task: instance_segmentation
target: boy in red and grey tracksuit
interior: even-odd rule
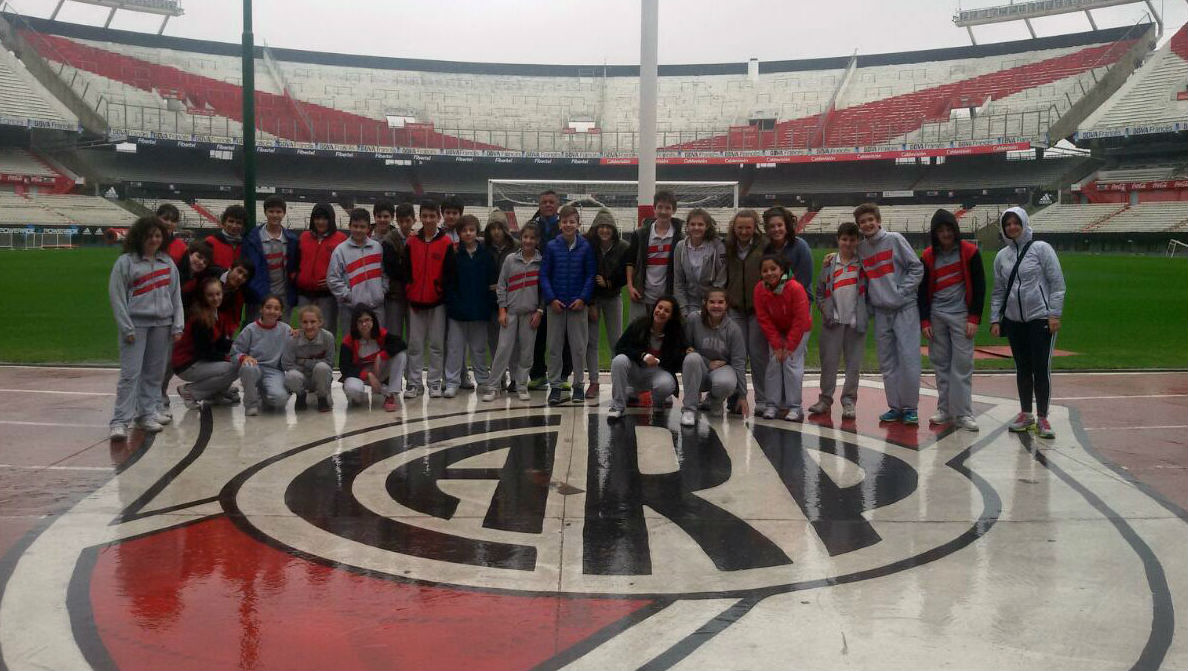
[[[970,431],[978,431],[972,408],[972,385],[974,336],[980,323],[984,306],[985,284],[982,260],[976,244],[960,239],[960,230],[955,216],[947,210],[938,209],[931,219],[931,246],[925,249],[922,256],[924,275],[918,291],[918,306],[923,334],[929,341],[929,358],[934,368],[938,395],[938,409],[929,422],[933,424],[954,423],[960,428]]]
[[[856,207],[854,215],[864,239],[859,243],[858,252],[867,280],[867,301],[873,311],[877,353],[889,410],[878,418],[884,422],[902,421],[907,424],[918,424],[918,406],[920,386],[921,364],[917,290],[923,276],[923,265],[906,239],[898,233],[885,231],[881,226],[881,215],[877,205],[868,203]]]
[[[808,409],[810,414],[829,414],[834,400],[839,365],[843,355],[845,359],[845,376],[841,398],[843,420],[855,419],[861,366],[864,354],[868,321],[868,312],[866,304],[866,278],[857,254],[861,231],[854,222],[844,222],[837,228],[838,252],[824,266],[817,279],[815,292],[823,323],[818,342],[821,366],[820,399]]]
[[[438,228],[441,212],[440,204],[434,200],[426,200],[420,204],[419,215],[422,225],[420,232],[407,240],[405,249],[406,261],[404,265],[406,297],[409,308],[408,383],[404,394],[406,398],[414,398],[423,392],[422,375],[426,342],[429,350],[428,380],[429,396],[435,398],[442,396],[444,377],[444,344],[446,333],[446,309],[444,303],[444,292],[447,269],[453,269],[453,244],[446,232]]]
[[[380,243],[370,237],[370,213],[364,208],[356,208],[351,211],[349,225],[350,237],[333,250],[325,281],[338,302],[339,331],[344,334],[350,333],[355,310],[366,307],[375,312],[379,324],[384,323],[384,302],[389,280],[382,267],[383,250]]]

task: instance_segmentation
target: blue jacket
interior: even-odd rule
[[[244,235],[241,254],[253,263],[255,271],[247,286],[246,296],[249,303],[260,303],[264,297],[271,293],[271,282],[259,232],[265,225],[261,224]],[[287,307],[295,307],[297,302],[296,276],[299,268],[299,235],[289,229],[281,229],[286,246],[286,296],[283,297]]]
[[[488,252],[482,243],[478,243],[475,253],[471,255],[460,244],[454,253],[452,267],[446,274],[445,300],[448,318],[458,321],[487,321],[491,319],[496,305],[494,292],[491,288],[496,282],[498,274],[493,255]]]
[[[587,304],[592,299],[596,270],[596,262],[593,248],[583,236],[577,234],[575,247],[570,250],[563,237],[559,235],[545,246],[540,278],[542,301],[545,305],[551,304],[553,300],[559,300],[566,308],[579,298]]]

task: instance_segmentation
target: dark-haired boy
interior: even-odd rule
[[[354,208],[349,214],[349,238],[334,249],[326,276],[327,286],[338,301],[339,329],[342,334],[349,333],[355,309],[365,307],[374,311],[379,322],[384,324],[384,298],[388,288],[388,279],[382,269],[382,250],[380,244],[369,237],[371,226],[370,212],[362,208]]]
[[[884,230],[881,225],[881,214],[877,205],[868,202],[855,208],[854,216],[863,238],[857,249],[867,280],[867,299],[874,313],[874,324],[879,365],[889,410],[878,418],[883,422],[901,421],[906,424],[919,424],[918,409],[921,369],[919,312],[917,306],[917,291],[923,276],[923,265],[910,245],[901,234]]]
[[[843,222],[837,230],[838,251],[830,257],[818,277],[815,288],[816,303],[823,317],[823,325],[818,342],[821,364],[820,399],[808,409],[810,415],[830,413],[836,389],[838,368],[843,355],[846,363],[844,384],[841,399],[843,421],[854,419],[868,319],[866,304],[866,280],[857,252],[860,239],[860,230],[854,222]]]
[[[214,264],[220,267],[229,268],[232,262],[241,255],[242,237],[244,227],[247,220],[247,212],[245,206],[236,204],[226,207],[220,218],[220,224],[221,230],[204,238],[211,246],[214,253]]]
[[[444,344],[446,328],[446,309],[444,303],[445,273],[453,264],[454,247],[448,236],[438,227],[441,211],[440,206],[436,200],[427,200],[420,203],[419,215],[421,222],[420,232],[406,240],[405,265],[405,292],[409,310],[408,385],[405,391],[405,398],[416,398],[423,390],[422,376],[426,344],[429,351],[429,370],[427,383],[430,397],[441,397],[443,392],[444,364]]]
[[[288,323],[297,299],[296,284],[295,280],[299,263],[299,236],[284,227],[284,220],[287,210],[286,202],[279,196],[273,195],[265,199],[263,205],[266,221],[243,237],[242,254],[251,260],[259,271],[249,285],[246,321],[252,321],[258,316],[260,302],[269,294],[280,296],[285,300],[281,320]]]
[[[387,331],[403,339],[407,307],[404,294],[405,290],[403,263],[405,247],[405,237],[395,223],[396,205],[389,200],[379,200],[373,205],[374,228],[371,237],[381,244],[383,259],[383,269],[389,281],[388,289],[384,301],[385,322],[383,326]]]
[[[671,191],[661,190],[655,193],[653,206],[655,217],[648,219],[635,231],[631,248],[627,257],[626,270],[627,284],[630,298],[629,317],[631,321],[650,313],[660,296],[672,295],[674,278],[673,268],[675,248],[682,238],[682,221],[673,217],[677,204],[675,196]]]
[[[441,205],[441,216],[442,218],[441,227],[454,245],[456,247],[460,240],[458,228],[460,220],[464,212],[464,204],[460,198],[456,196],[451,196],[442,200]]]

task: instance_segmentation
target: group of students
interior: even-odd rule
[[[122,440],[133,422],[147,431],[158,431],[172,419],[166,389],[173,374],[183,382],[176,390],[187,406],[241,402],[250,417],[264,408],[283,408],[294,393],[301,411],[312,391],[319,411],[330,411],[335,349],[344,393],[351,404],[367,405],[370,391],[390,413],[399,409],[399,397],[452,397],[476,386],[485,402],[506,390],[529,402],[531,391],[547,389],[550,406],[597,399],[600,330],[612,349],[610,418],[618,418],[646,393],[656,412],[669,406],[683,381],[682,426],[696,425],[697,412],[749,414],[746,370],[749,362],[757,416],[803,421],[802,384],[814,302],[822,318],[820,395],[808,414],[830,414],[843,361],[842,420],[853,420],[868,321],[872,317],[888,408],[879,421],[917,424],[921,374],[920,333],[927,337],[940,398],[931,422],[977,431],[972,409],[973,339],[982,317],[985,289],[978,246],[961,238],[956,215],[939,209],[932,219],[932,244],[919,258],[902,235],[883,230],[878,206],[863,203],[837,231],[837,251],[827,255],[814,284],[810,246],[795,234],[797,218],[785,208],[736,211],[722,236],[709,212],[696,207],[677,220],[674,194],[657,192],[652,217],[624,239],[609,209],[600,209],[583,236],[580,211],[546,190],[535,215],[512,236],[505,212],[492,211],[484,228],[458,199],[398,205],[385,201],[349,212],[348,233],[338,231],[332,206],[315,204],[307,230],[299,234],[284,228],[285,202],[277,196],[264,201],[265,223],[245,233],[246,209],[234,204],[222,214],[219,232],[188,244],[173,236],[179,213],[171,204],[131,226],[108,287],[120,336],[121,371],[110,437]],[[1021,411],[1009,428],[1054,436],[1046,417],[1050,391],[1048,363],[1062,312],[1064,282],[1052,247],[1032,240],[1025,210],[1011,207],[1000,219],[1006,245],[995,259],[991,331],[1007,337],[1016,360]],[[624,287],[628,296],[630,323],[622,327]],[[288,326],[295,307],[298,328]]]

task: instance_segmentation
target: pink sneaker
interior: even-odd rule
[[[1012,422],[1008,426],[1009,431],[1017,433],[1027,432],[1031,427],[1035,425],[1035,419],[1030,413],[1020,412]]]
[[[1036,420],[1037,433],[1038,437],[1046,439],[1054,439],[1055,434],[1047,418],[1042,416]]]
[[[388,394],[385,399],[383,405],[383,409],[387,412],[396,412],[398,408],[397,402],[395,394]]]

